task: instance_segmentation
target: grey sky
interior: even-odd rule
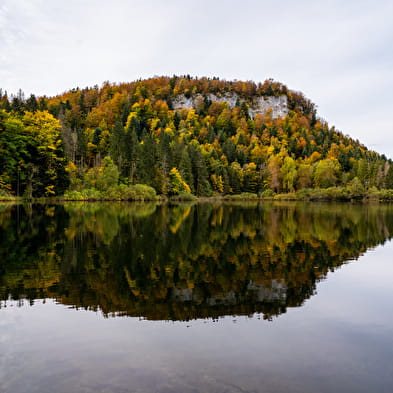
[[[370,147],[393,158],[393,123],[390,118],[393,102],[391,91],[393,87],[393,0],[324,1],[212,0],[142,0],[0,0],[0,87],[12,93],[20,88],[27,93],[54,95],[77,86],[82,87],[100,84],[106,80],[113,82],[128,81],[158,75],[189,74],[196,76],[217,76],[227,79],[262,81],[270,77],[286,84],[289,88],[301,91],[319,106],[319,115],[340,130]]]

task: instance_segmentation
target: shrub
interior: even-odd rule
[[[182,192],[177,195],[172,196],[168,199],[175,201],[193,201],[197,199],[197,197],[190,193]]]
[[[225,199],[238,200],[245,200],[258,199],[258,195],[254,193],[246,192],[244,192],[240,194],[231,195],[227,195],[226,194]]]
[[[119,186],[113,186],[104,191],[101,192],[101,195],[102,199],[107,200],[121,200],[122,198],[122,194],[121,187]]]
[[[147,200],[152,201],[157,199],[157,195],[155,189],[147,185],[143,184],[137,184],[135,185],[129,186],[130,191],[132,195],[133,195],[135,199],[129,199],[132,200],[142,200],[140,201]]]
[[[260,197],[265,198],[272,198],[276,195],[273,190],[269,189],[265,190],[260,194]]]
[[[156,191],[152,187],[142,184],[127,186],[123,184],[110,187],[104,191],[100,191],[94,188],[87,188],[80,191],[67,191],[64,195],[64,199],[77,201],[84,200],[98,200],[96,201],[105,200],[118,200],[141,201],[152,201],[157,199]]]
[[[313,190],[304,188],[305,189],[301,189],[296,192],[296,195],[299,200],[306,200],[310,199],[310,196],[312,191]]]
[[[288,200],[286,201],[293,200],[298,200],[299,198],[296,193],[288,193],[284,194],[278,194],[274,196],[274,200]]]
[[[68,190],[70,191],[66,191],[63,196],[65,200],[69,200],[74,201],[84,200],[84,198],[81,192],[73,190],[72,191]]]
[[[380,190],[378,194],[380,202],[381,201],[393,201],[393,189],[383,189],[385,190]]]
[[[89,188],[91,189],[85,189],[81,191],[81,193],[84,198],[84,200],[102,200],[102,197],[101,192],[94,188]]]

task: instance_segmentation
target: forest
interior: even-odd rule
[[[338,199],[361,198],[373,195],[380,199],[393,199],[393,162],[332,127],[317,115],[316,105],[301,93],[289,89],[284,84],[269,79],[260,84],[249,81],[227,81],[216,78],[196,78],[188,76],[170,77],[158,77],[126,83],[105,83],[100,87],[76,88],[54,97],[25,97],[22,91],[10,96],[0,88],[0,197],[14,196],[27,198],[56,196],[68,199],[105,199],[109,200],[154,199],[158,197],[204,197],[242,194],[263,197],[273,197],[282,194],[297,197],[329,196]],[[263,112],[255,110],[255,103],[259,98],[284,97],[286,104],[285,113],[277,116],[271,108]],[[181,100],[192,102],[192,105],[178,106]]]

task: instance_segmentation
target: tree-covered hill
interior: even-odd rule
[[[79,192],[87,189],[102,192],[122,184],[126,187],[135,184],[143,184],[153,187],[158,194],[173,195],[190,192],[198,196],[241,193],[245,192],[271,194],[305,189],[344,186],[360,190],[393,188],[393,167],[386,157],[369,150],[358,141],[344,135],[318,117],[315,105],[301,93],[289,90],[284,84],[270,80],[260,83],[174,76],[153,78],[118,84],[104,83],[102,87],[77,88],[54,97],[24,97],[22,92],[10,97],[0,89],[0,190],[18,195],[36,196],[64,194],[65,190]]]

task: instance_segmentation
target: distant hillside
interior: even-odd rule
[[[158,194],[171,195],[190,193],[200,196],[248,192],[269,194],[313,188],[326,188],[334,186],[351,186],[363,190],[393,188],[393,167],[385,156],[369,150],[358,141],[343,135],[317,116],[316,106],[301,93],[290,90],[281,83],[270,80],[260,83],[174,76],[153,78],[118,84],[104,83],[102,87],[74,89],[55,97],[24,98],[22,93],[10,98],[0,90],[0,143],[1,151],[0,188],[21,195],[50,195],[61,194],[68,189],[78,192],[87,189],[103,191],[120,183],[127,185],[140,183],[153,187]]]

